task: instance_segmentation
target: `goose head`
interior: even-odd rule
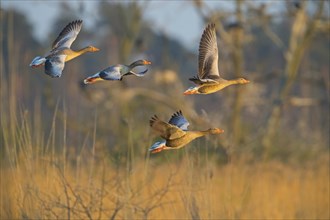
[[[142,59],[144,60],[138,60],[134,62],[131,64],[130,65],[131,68],[133,68],[137,66],[141,66],[150,65],[151,63],[151,61],[146,60]]]
[[[239,78],[236,80],[238,84],[245,84],[250,82],[250,81],[243,78]]]
[[[139,65],[150,65],[151,63],[151,61],[145,60],[139,60],[137,61]]]
[[[100,49],[93,46],[89,46],[85,49],[89,52],[96,52],[100,50]]]
[[[219,134],[224,132],[224,130],[219,128],[212,128],[208,129],[208,132],[211,134]]]

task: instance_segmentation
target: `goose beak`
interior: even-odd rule
[[[224,130],[219,128],[214,128],[211,130],[211,134],[219,134],[224,133]]]
[[[143,64],[146,65],[150,65],[151,63],[151,61],[144,60]]]
[[[91,51],[96,52],[100,51],[100,49],[95,47],[91,48],[94,49]]]

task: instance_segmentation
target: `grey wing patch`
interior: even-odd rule
[[[203,78],[205,79],[200,78],[197,76],[190,78],[188,79],[198,85],[207,84],[218,84],[221,79],[219,76],[210,75],[208,78]]]
[[[176,126],[184,131],[187,131],[190,124],[188,121],[183,115],[181,110],[178,111],[172,115],[171,119],[169,120],[169,124],[175,125]]]
[[[201,79],[207,78],[211,76],[213,77],[211,78],[219,78],[218,63],[218,50],[216,34],[215,28],[215,24],[209,24],[205,29],[201,38],[199,48],[199,68],[198,77]]]
[[[62,71],[63,71],[65,65],[65,61],[66,55],[57,55],[59,56],[54,56],[46,60],[45,65],[45,73],[50,76],[54,78],[56,77],[60,77],[62,75]]]
[[[122,76],[120,72],[120,67],[116,65],[117,66],[111,66],[101,71],[99,74],[100,77],[105,80],[121,80],[122,78]]]
[[[77,20],[68,24],[60,33],[52,45],[52,51],[56,49],[57,48],[63,47],[70,48],[73,42],[76,38],[80,31],[82,26],[82,20]]]

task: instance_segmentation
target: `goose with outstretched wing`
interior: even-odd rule
[[[82,49],[75,51],[70,48],[72,44],[78,35],[82,27],[82,20],[76,20],[71,22],[63,29],[55,40],[52,45],[52,49],[44,56],[38,56],[34,58],[30,64],[30,67],[38,67],[44,65],[46,74],[52,77],[60,77],[64,68],[65,63],[87,52],[96,52],[100,50],[93,46],[88,46]]]
[[[150,125],[152,129],[162,137],[164,141],[157,142],[152,145],[148,150],[152,153],[157,153],[163,150],[178,149],[183,147],[195,139],[209,134],[219,134],[224,132],[224,130],[217,128],[211,128],[207,130],[203,131],[188,131],[189,122],[187,120],[183,115],[181,110],[172,115],[168,123],[161,120],[155,115],[150,119]]]
[[[98,81],[110,80],[111,81],[118,80],[122,80],[124,76],[130,75],[134,75],[140,77],[144,76],[148,69],[138,73],[134,72],[133,69],[134,68],[138,66],[144,66],[149,65],[152,63],[150,61],[146,60],[138,60],[129,65],[118,64],[108,67],[101,71],[95,74],[84,79],[84,83],[86,84],[90,84],[94,83]]]
[[[222,78],[219,72],[218,65],[218,50],[216,32],[215,28],[215,24],[209,24],[205,29],[200,40],[198,62],[198,72],[197,76],[189,79],[197,85],[192,87],[191,87],[184,92],[185,95],[200,94],[208,94],[216,92],[228,86],[236,84],[245,84],[250,82],[243,78],[228,80]]]

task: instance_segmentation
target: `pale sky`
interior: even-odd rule
[[[158,0],[149,2],[143,12],[143,18],[153,25],[152,28],[155,32],[161,32],[179,41],[188,48],[194,50],[198,47],[198,43],[204,27],[204,25],[197,13],[191,1],[178,1]],[[14,8],[22,12],[27,15],[29,22],[35,25],[34,31],[35,37],[41,41],[48,35],[54,18],[56,17],[60,8],[60,1],[42,1],[36,0],[32,1],[28,0],[1,0],[1,7],[6,9],[10,8]],[[87,12],[83,14],[79,14],[76,16],[82,18],[87,28],[97,16],[95,13],[97,13],[94,6],[96,1],[82,1],[86,6]],[[208,7],[215,9],[224,7],[231,8],[231,3],[227,1],[206,1]],[[68,1],[73,7],[78,7],[78,1]]]
[[[179,41],[187,48],[194,51],[197,50],[200,38],[205,25],[197,13],[192,1],[178,0],[155,0],[153,1],[149,1],[143,12],[143,18],[154,26],[150,27],[156,32],[161,32]],[[60,1],[26,0],[1,0],[1,7],[6,9],[10,8],[14,8],[26,14],[29,20],[33,24],[35,37],[41,41],[45,40],[48,35],[55,19],[60,9]],[[94,6],[97,1],[73,1],[65,1],[78,8],[80,2],[85,4],[86,12],[84,13],[78,11],[76,17],[82,18],[87,28],[92,25],[94,20],[98,16]],[[234,10],[234,1],[224,0],[207,0],[203,2],[212,10],[218,9],[232,11]],[[272,2],[270,1],[260,0],[254,2]],[[138,1],[143,5],[146,1]]]

